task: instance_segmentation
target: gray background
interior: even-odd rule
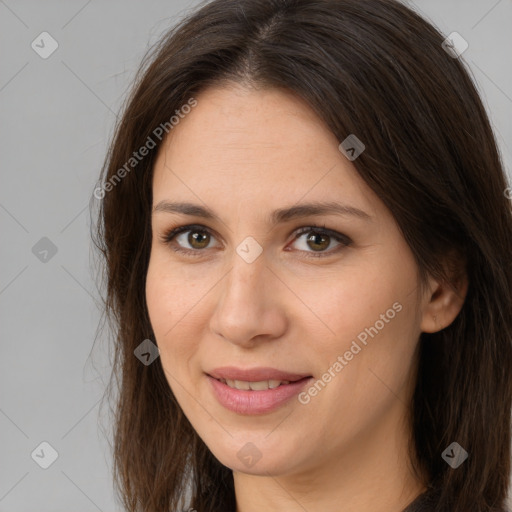
[[[0,512],[117,511],[122,509],[114,500],[109,446],[97,424],[101,418],[99,404],[109,373],[108,343],[100,336],[91,355],[99,317],[94,265],[91,255],[89,202],[100,171],[116,116],[143,54],[169,26],[195,6],[196,2],[157,0],[147,2],[83,0],[63,1],[0,0],[0,47],[2,51],[0,82],[2,185],[0,192],[1,257],[0,278],[1,344],[0,381]],[[510,53],[512,46],[512,0],[419,0],[409,3],[436,24],[446,36],[456,30],[470,43],[462,58],[470,67],[491,117],[509,176],[512,156],[512,69]],[[42,59],[30,45],[42,31],[48,31],[60,46],[48,59]],[[45,440],[58,451],[58,457],[48,469],[42,469],[30,455]],[[31,250],[45,236],[58,249],[55,255]]]

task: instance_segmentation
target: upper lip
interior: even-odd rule
[[[258,367],[247,369],[243,369],[235,367],[221,367],[207,372],[207,374],[217,379],[235,380],[252,382],[256,382],[270,380],[291,381],[297,381],[306,377],[310,377],[310,375],[304,374],[292,373],[268,367]]]

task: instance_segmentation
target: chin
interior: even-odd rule
[[[233,441],[227,446],[219,446],[209,447],[214,456],[224,465],[234,471],[252,475],[269,476],[276,476],[289,473],[297,461],[294,461],[293,455],[297,448],[283,446],[283,440],[276,436],[273,442],[264,438],[260,437],[249,440],[252,436],[243,436],[248,440],[240,441],[229,440]]]

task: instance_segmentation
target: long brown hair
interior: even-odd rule
[[[454,270],[461,271],[463,259],[470,286],[462,310],[453,323],[441,331],[420,336],[417,380],[410,410],[410,454],[416,474],[424,477],[424,485],[436,491],[435,512],[486,512],[504,510],[511,469],[512,335],[512,214],[503,165],[485,109],[461,57],[455,58],[442,47],[445,36],[411,9],[393,0],[214,0],[197,8],[168,32],[145,57],[117,125],[101,175],[98,223],[92,236],[104,259],[105,309],[115,340],[113,370],[107,396],[117,389],[113,451],[116,488],[127,511],[164,512],[192,507],[199,512],[223,512],[236,510],[232,472],[215,459],[182,412],[166,380],[159,358],[147,367],[134,356],[134,350],[145,339],[154,340],[145,299],[145,283],[151,244],[152,171],[161,140],[155,135],[157,127],[169,128],[169,118],[208,86],[232,81],[251,87],[281,87],[303,97],[341,142],[352,133],[365,143],[367,149],[353,162],[359,174],[390,210],[413,253],[423,280],[429,274],[450,283],[451,276],[444,263],[448,254],[457,254]],[[442,459],[442,452],[455,441],[469,453],[468,459],[455,470]],[[151,138],[154,146],[143,159],[129,160]]]

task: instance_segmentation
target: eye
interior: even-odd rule
[[[183,253],[194,256],[199,256],[202,249],[207,248],[212,237],[211,233],[208,229],[198,225],[188,225],[186,226],[182,226],[172,229],[164,234],[162,237],[163,242],[171,246],[174,251]],[[184,243],[188,243],[192,248],[191,250],[183,247]],[[176,248],[174,241],[175,237],[178,244]]]
[[[336,253],[353,243],[349,237],[333,230],[314,225],[301,228],[295,232],[294,242],[301,239],[305,235],[309,235],[304,239],[304,243],[299,251],[307,254],[307,257],[321,257]],[[174,251],[193,256],[200,256],[203,249],[210,248],[209,245],[213,237],[211,232],[208,228],[198,225],[187,225],[172,229],[163,234],[161,238],[162,242],[171,246]],[[332,245],[333,239],[337,244],[334,250],[325,251]],[[191,249],[184,247],[185,243],[190,245]]]
[[[307,253],[307,257],[322,257],[337,253],[344,248],[349,246],[353,243],[351,239],[341,233],[328,229],[324,226],[320,228],[316,225],[302,228],[297,231],[296,234],[295,240],[300,240],[305,235],[309,235],[303,239],[303,242],[301,251]],[[336,249],[327,251],[326,250],[331,244],[334,239],[337,243]],[[312,252],[308,251],[307,248],[312,249]]]

